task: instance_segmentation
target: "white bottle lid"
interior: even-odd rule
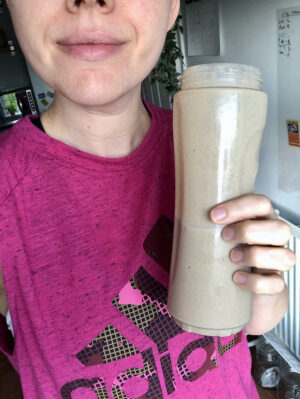
[[[201,64],[187,68],[179,80],[179,84],[182,90],[186,90],[199,88],[218,87],[232,87],[253,89],[257,90],[261,90],[262,88],[263,81],[261,73],[259,69],[253,66],[241,64],[227,63],[214,63],[210,64]]]

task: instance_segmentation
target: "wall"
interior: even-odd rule
[[[186,64],[190,66],[202,63],[221,62],[233,62],[251,64],[261,69],[264,77],[264,89],[269,97],[269,102],[267,123],[262,142],[260,157],[260,167],[256,182],[256,192],[268,195],[276,207],[280,209],[281,215],[297,224],[300,224],[300,191],[287,193],[278,189],[278,123],[277,119],[278,89],[277,66],[278,62],[277,37],[277,10],[296,6],[300,6],[300,0],[219,0],[220,8],[221,50],[221,56],[215,57],[207,56],[187,57]]]

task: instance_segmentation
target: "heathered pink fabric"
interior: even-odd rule
[[[174,167],[172,137],[172,113],[147,104],[152,117],[152,125],[145,139],[138,149],[128,156],[120,159],[106,159],[84,153],[51,138],[34,126],[28,116],[0,138],[0,256],[10,312],[15,332],[15,345],[13,353],[9,353],[4,341],[4,331],[0,331],[0,348],[8,355],[20,374],[25,399],[167,398],[194,399],[254,399],[258,397],[250,372],[251,362],[247,343],[244,332],[224,339],[206,337],[184,332],[173,322],[166,308],[169,263],[172,240],[172,222],[174,210]]]

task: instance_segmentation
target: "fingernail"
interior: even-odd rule
[[[229,241],[233,239],[235,236],[235,229],[231,227],[226,227],[225,229],[224,227],[223,233],[223,235],[222,233],[224,239]]]
[[[241,284],[245,284],[247,280],[247,276],[246,274],[241,272],[238,272],[234,274],[233,278],[236,283]]]
[[[227,214],[227,210],[225,208],[221,207],[216,207],[218,208],[214,208],[211,212],[211,216],[213,220],[217,222],[221,221],[226,218]]]
[[[242,260],[244,256],[243,251],[240,249],[234,249],[231,253],[231,258],[234,262],[238,262],[242,261]]]

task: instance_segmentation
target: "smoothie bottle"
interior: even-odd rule
[[[250,268],[237,267],[230,259],[229,252],[235,245],[225,242],[221,237],[222,226],[214,225],[209,218],[209,211],[217,204],[244,194],[253,193],[256,174],[258,169],[258,159],[262,133],[266,122],[267,96],[261,91],[262,81],[259,70],[251,66],[236,64],[208,64],[196,66],[186,69],[181,79],[181,91],[176,94],[174,100],[174,138],[176,183],[175,220],[168,304],[168,308],[176,323],[186,331],[213,336],[227,336],[240,331],[251,318],[252,310],[252,297],[251,293],[237,286],[232,279],[233,274],[237,269],[249,271]]]

